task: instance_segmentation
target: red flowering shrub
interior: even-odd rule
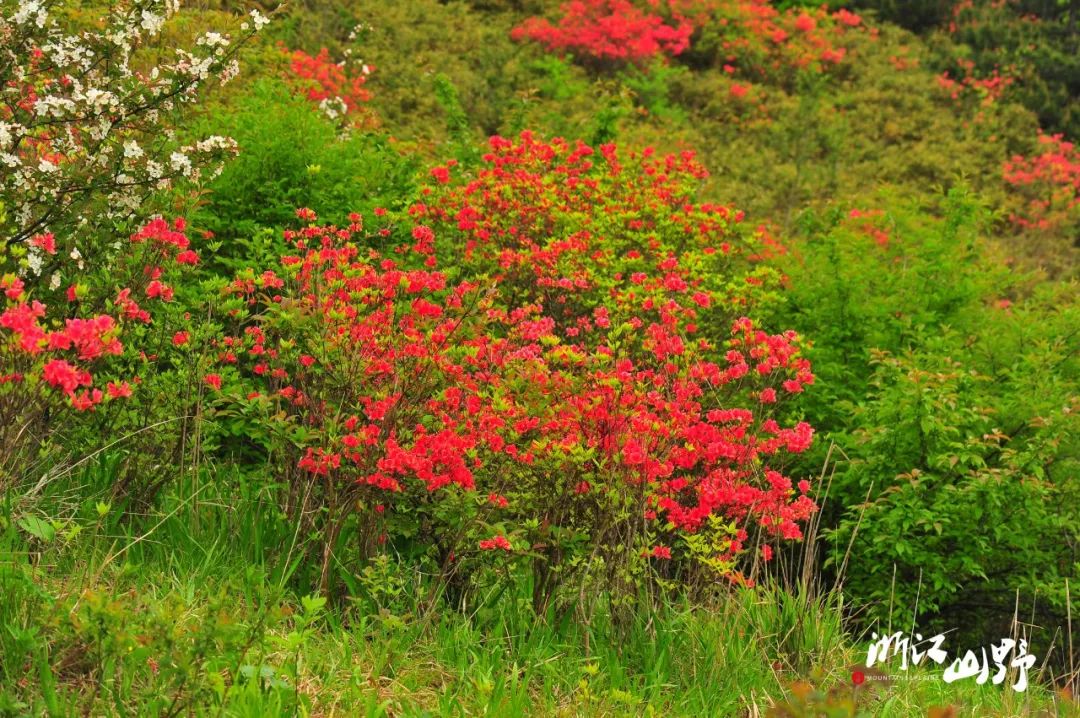
[[[843,62],[848,51],[844,39],[847,33],[864,28],[861,17],[844,9],[831,14],[825,7],[779,10],[766,0],[672,0],[636,3],[625,0],[595,0],[563,4],[561,19],[555,23],[539,18],[530,18],[512,31],[513,39],[539,42],[553,52],[572,53],[590,64],[633,63],[642,66],[655,57],[678,57],[689,65],[722,68],[731,81],[726,90],[732,107],[764,111],[763,96],[756,83],[778,84],[790,88],[799,72],[827,72]]]
[[[1008,74],[1003,74],[996,68],[985,77],[978,77],[974,61],[962,59],[956,59],[959,70],[955,79],[951,76],[949,71],[943,72],[938,78],[939,86],[948,93],[951,99],[958,101],[968,98],[976,98],[981,106],[987,106],[1001,99],[1007,88],[1014,84],[1015,78]]]
[[[1015,156],[1004,165],[1003,174],[1006,183],[1016,189],[1021,203],[1010,216],[1010,220],[1019,228],[1051,229],[1066,226],[1080,219],[1080,153],[1074,143],[1065,141],[1061,135],[1044,135],[1038,138],[1043,151],[1030,156]]]
[[[324,509],[324,589],[337,533],[354,522],[368,547],[384,539],[416,545],[447,576],[466,577],[485,555],[509,557],[531,546],[535,606],[542,610],[567,580],[599,579],[618,595],[631,596],[651,557],[696,558],[726,573],[752,544],[800,538],[800,525],[817,506],[781,472],[786,455],[805,451],[813,434],[808,424],[782,425],[774,409],[814,380],[794,333],[770,334],[742,315],[767,298],[770,275],[749,263],[756,236],[741,229],[741,214],[722,206],[694,203],[692,190],[705,173],[690,153],[671,158],[538,140],[526,132],[517,142],[495,137],[483,167],[463,180],[455,167],[438,167],[405,232],[391,225],[365,236],[358,215],[348,228],[310,226],[286,236],[297,248],[273,271],[239,277],[231,290],[244,301],[236,308],[237,331],[223,341],[220,363],[243,378],[238,394],[278,425],[283,468],[300,487],[293,495]],[[679,538],[702,533],[720,533],[707,553]],[[298,515],[311,515],[311,506],[299,504]]]
[[[865,28],[861,16],[843,9],[833,13],[823,7],[778,9],[766,0],[684,0],[680,5],[699,30],[685,59],[689,64],[722,67],[727,74],[755,82],[790,84],[800,71],[827,72],[843,62],[848,52],[844,39],[848,33]]]
[[[329,583],[329,554],[341,528],[359,512],[369,514],[360,534],[372,545],[382,532],[384,504],[419,513],[451,492],[458,497],[477,488],[476,470],[498,474],[490,447],[505,447],[506,421],[494,407],[509,343],[488,330],[484,308],[491,302],[481,284],[465,281],[452,283],[432,265],[429,229],[419,226],[410,236],[415,245],[385,254],[371,247],[376,236],[363,236],[359,215],[347,229],[315,226],[285,234],[297,252],[281,258],[280,268],[237,278],[230,291],[245,301],[232,313],[239,321],[236,334],[223,338],[218,359],[226,371],[240,373],[243,401],[277,428],[282,471],[307,493],[304,503],[290,506],[302,521],[309,503],[324,507],[325,558],[321,578],[324,587]],[[443,562],[459,547],[439,544],[445,535],[426,537]],[[467,506],[456,504],[450,515],[465,520],[470,514]],[[498,509],[498,502],[476,502],[486,512]],[[302,209],[297,215],[312,222],[315,214]]]
[[[452,263],[473,276],[493,277],[500,285],[496,300],[530,353],[515,401],[531,424],[517,426],[531,442],[526,465],[516,470],[509,504],[527,506],[541,525],[529,539],[547,555],[536,586],[553,587],[548,568],[563,569],[559,535],[588,534],[612,584],[642,550],[658,540],[680,546],[677,535],[711,528],[707,516],[725,517],[738,525],[722,550],[706,558],[726,572],[744,547],[751,523],[765,528],[755,540],[799,537],[798,522],[815,509],[808,497],[797,498],[787,479],[762,473],[759,461],[806,449],[811,438],[808,425],[782,429],[770,416],[777,396],[789,396],[814,380],[792,334],[768,336],[743,315],[767,299],[776,277],[749,261],[760,250],[761,235],[741,227],[742,213],[720,205],[695,203],[693,190],[707,174],[690,153],[656,158],[651,151],[620,154],[612,144],[595,149],[558,140],[547,143],[525,132],[517,142],[495,137],[484,167],[468,180],[437,185],[411,215],[434,226],[440,251],[461,252]]]
[[[890,242],[890,235],[887,226],[887,219],[883,210],[877,209],[865,210],[851,209],[848,216],[851,221],[848,225],[856,228],[862,234],[873,239],[876,244],[882,248],[888,247]]]
[[[543,18],[530,18],[512,31],[512,39],[538,42],[550,50],[562,53],[570,52],[590,60],[640,63],[661,55],[675,56],[687,49],[694,27],[689,20],[671,9],[676,3],[670,0],[664,3],[667,13],[654,12],[661,3],[656,0],[650,3],[650,12],[627,0],[575,0],[561,4],[562,17],[554,24]]]
[[[86,282],[77,250],[69,257],[58,257],[52,235],[33,236],[29,244],[43,255],[36,262],[47,265],[54,277],[66,276],[72,282],[66,291],[66,301],[42,302],[48,293],[44,286],[33,290],[14,273],[0,277],[4,297],[0,319],[0,438],[0,473],[12,468],[35,444],[46,441],[37,434],[38,425],[46,415],[59,422],[71,412],[88,412],[105,403],[130,397],[138,378],[127,372],[130,364],[140,356],[140,347],[121,340],[127,332],[140,337],[138,326],[151,324],[154,305],[172,300],[174,280],[199,257],[190,249],[182,220],[171,225],[161,218],[152,220],[135,233],[111,261],[110,279],[122,283]]]
[[[289,51],[291,77],[298,83],[308,98],[333,119],[355,115],[370,98],[370,94],[364,86],[372,68],[364,63],[353,73],[344,62],[338,63],[331,60],[328,50],[324,47],[314,57],[300,50]]]

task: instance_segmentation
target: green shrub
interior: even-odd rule
[[[238,143],[239,155],[208,188],[205,202],[193,213],[192,222],[198,229],[212,231],[220,247],[213,259],[219,266],[252,266],[268,259],[265,230],[278,230],[293,221],[298,207],[313,208],[330,222],[345,226],[350,212],[370,213],[376,206],[393,207],[408,198],[415,171],[415,162],[401,156],[383,136],[356,132],[339,138],[337,125],[279,80],[266,78],[258,80],[222,115],[206,122],[220,132],[228,133]]]
[[[945,219],[927,222],[899,203],[889,209],[805,220],[806,237],[794,244],[795,256],[786,265],[792,284],[788,320],[817,341],[810,353],[819,381],[808,398],[807,415],[845,454],[828,499],[832,512],[830,571],[839,572],[849,597],[866,605],[867,619],[909,621],[917,603],[920,624],[963,630],[980,637],[1002,631],[1011,619],[1018,589],[1050,626],[1065,618],[1064,578],[1076,578],[1077,565],[1069,553],[1078,532],[1069,515],[1078,493],[1077,336],[1065,329],[1080,313],[1070,285],[1045,285],[1034,291],[1024,276],[1009,273],[979,236],[986,216],[958,189],[944,199]]]

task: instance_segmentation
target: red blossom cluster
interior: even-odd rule
[[[528,40],[539,43],[553,51],[574,53],[583,57],[603,61],[624,61],[640,63],[661,55],[676,56],[687,49],[694,26],[687,18],[672,10],[673,1],[665,2],[664,14],[659,12],[660,0],[653,0],[647,10],[628,0],[574,0],[562,4],[560,8],[562,15],[555,24],[544,18],[530,18],[513,30],[511,35],[514,40]]]
[[[682,0],[680,7],[693,21],[697,30],[693,38],[693,45],[687,54],[688,62],[719,66],[731,80],[728,90],[736,116],[749,110],[753,115],[768,116],[768,107],[765,101],[769,85],[793,88],[799,74],[807,72],[829,73],[845,62],[851,45],[850,34],[857,31],[876,36],[876,28],[866,28],[860,16],[844,9],[831,13],[824,7],[779,9],[766,0]]]
[[[94,372],[107,358],[123,355],[124,347],[119,338],[125,321],[149,323],[152,315],[131,296],[136,293],[130,286],[119,290],[112,300],[112,314],[94,313],[84,317],[50,315],[46,304],[31,297],[23,280],[11,274],[0,277],[0,285],[6,301],[0,317],[0,326],[5,332],[0,337],[0,355],[13,370],[0,375],[0,384],[20,384],[24,391],[36,392],[37,381],[27,381],[28,374],[37,374],[47,387],[66,399],[70,406],[81,411],[91,410],[107,397],[115,399],[131,396],[132,390],[127,381],[95,382]],[[173,289],[161,281],[168,265],[194,264],[199,258],[189,247],[182,219],[171,225],[159,218],[151,221],[131,236],[129,247],[143,264],[143,293],[150,299],[170,301]],[[33,237],[30,243],[51,256],[55,255],[54,238],[47,234]],[[66,292],[69,304],[65,311],[76,314],[83,303],[76,284]]]
[[[797,537],[797,523],[815,508],[810,499],[792,501],[790,487],[753,489],[756,462],[779,452],[802,452],[809,444],[809,426],[784,429],[767,419],[768,405],[814,381],[807,362],[798,355],[795,334],[771,335],[754,328],[751,320],[732,313],[752,306],[753,292],[730,292],[729,282],[751,258],[762,252],[762,234],[742,230],[742,213],[724,206],[693,202],[693,186],[707,174],[691,153],[657,158],[650,150],[620,154],[612,144],[596,148],[557,140],[547,143],[526,132],[516,141],[493,137],[484,169],[468,182],[437,186],[427,203],[412,208],[412,216],[455,228],[464,240],[459,263],[477,274],[496,277],[514,302],[504,318],[517,323],[519,340],[530,342],[528,385],[542,396],[528,412],[535,417],[533,460],[542,465],[558,464],[567,453],[585,447],[613,470],[611,476],[566,470],[564,496],[595,496],[596,488],[645,487],[641,510],[660,524],[667,520],[679,530],[697,531],[704,517],[713,513],[740,520],[752,517],[780,536]],[[759,409],[741,411],[714,402],[739,396]],[[746,276],[747,288],[754,290],[756,277]],[[723,363],[711,358],[723,348]]]
[[[1077,219],[1077,209],[1080,205],[1080,153],[1074,143],[1065,141],[1062,135],[1049,135],[1041,134],[1038,141],[1042,151],[1030,156],[1015,156],[1004,164],[1003,175],[1005,182],[1017,191],[1024,200],[1023,206],[1009,216],[1016,227],[1046,229],[1060,226]]]
[[[861,17],[845,9],[832,13],[823,8],[780,11],[767,0],[654,0],[638,3],[626,0],[578,0],[561,5],[562,17],[554,24],[543,18],[530,18],[512,31],[514,39],[535,41],[556,52],[571,52],[589,59],[642,62],[658,56],[677,56],[689,49],[692,37],[698,31],[721,34],[720,49],[725,55],[725,68],[732,72],[740,66],[751,75],[771,74],[777,67],[802,68],[814,65],[822,68],[839,63],[846,56],[846,49],[836,41],[845,31],[862,25]],[[732,95],[741,97],[745,91],[734,91]]]
[[[1007,88],[1015,83],[1015,78],[996,69],[988,77],[977,77],[974,62],[958,58],[959,74],[958,78],[954,79],[947,70],[938,77],[938,86],[947,93],[952,100],[960,100],[966,97],[973,97],[978,99],[981,105],[986,106],[1000,100]]]
[[[240,381],[236,394],[285,425],[303,427],[304,442],[295,446],[295,466],[305,477],[339,482],[352,505],[359,501],[414,515],[442,496],[477,493],[477,530],[499,520],[506,530],[473,546],[507,550],[517,535],[550,550],[551,531],[583,531],[600,543],[607,531],[627,532],[615,555],[638,556],[658,539],[678,546],[678,535],[701,531],[711,515],[737,524],[739,530],[717,559],[734,561],[755,529],[760,540],[798,539],[801,525],[816,509],[804,481],[797,490],[782,472],[786,457],[808,449],[813,432],[807,424],[781,425],[775,408],[814,380],[794,332],[769,333],[747,318],[761,285],[752,262],[760,234],[741,227],[742,213],[721,205],[696,203],[692,192],[706,173],[691,153],[667,157],[523,135],[516,140],[494,137],[482,167],[464,178],[438,167],[422,201],[409,208],[406,232],[391,224],[366,233],[359,214],[344,228],[318,225],[308,209],[297,213],[309,226],[285,234],[294,247],[276,269],[237,277],[231,288],[247,309],[236,313],[236,331],[219,341],[217,382]]]
[[[884,248],[890,244],[890,233],[882,226],[885,215],[884,211],[879,209],[862,210],[852,209],[849,213],[850,220],[859,220],[855,225],[861,233],[873,239],[878,246]]]
[[[490,539],[480,540],[478,545],[481,550],[493,550],[497,549],[505,551],[512,551],[513,547],[506,537],[501,535],[498,535]]]
[[[824,7],[781,11],[765,0],[744,0],[739,2],[726,1],[697,3],[708,10],[709,21],[721,26],[724,37],[720,45],[727,54],[726,59],[732,66],[748,65],[748,60],[755,61],[757,71],[764,74],[770,71],[769,65],[802,68],[813,66],[824,67],[836,64],[843,60],[847,50],[837,42],[845,30],[862,26],[862,17],[843,9],[831,14]]]
[[[332,102],[342,103],[343,114],[351,114],[357,112],[370,98],[370,93],[364,87],[372,68],[364,64],[357,73],[350,72],[344,63],[333,62],[327,48],[321,48],[317,55],[312,56],[299,49],[289,52],[291,76],[301,84],[309,100],[317,104]]]
[[[231,289],[252,307],[280,304],[286,296],[294,305],[291,310],[318,317],[319,325],[302,334],[295,314],[246,325],[242,334],[223,338],[221,363],[238,365],[264,385],[255,402],[267,397],[324,431],[320,445],[304,447],[298,466],[309,474],[323,476],[348,470],[356,483],[391,492],[401,491],[406,480],[420,480],[430,492],[452,485],[472,490],[477,462],[467,459],[483,443],[501,443],[481,378],[474,375],[485,361],[499,361],[499,343],[465,328],[467,304],[475,301],[476,286],[465,282],[449,288],[445,276],[438,272],[403,267],[394,259],[359,249],[359,223],[348,229],[312,226],[286,235],[298,252],[281,258],[281,272],[267,271],[259,276],[235,281]],[[326,403],[327,381],[340,382],[352,391],[332,404]],[[441,398],[436,387],[452,385]]]

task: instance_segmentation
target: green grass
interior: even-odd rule
[[[431,598],[427,578],[409,574],[391,557],[375,563],[362,581],[364,598],[344,598],[326,605],[296,589],[304,584],[290,568],[296,547],[272,508],[268,491],[227,475],[181,480],[155,511],[133,518],[106,504],[118,459],[106,456],[45,484],[35,494],[8,492],[0,518],[0,715],[192,716],[639,716],[766,716],[774,704],[814,687],[798,715],[915,716],[936,705],[955,705],[958,716],[1068,715],[1040,685],[1021,695],[1001,687],[943,683],[938,675],[854,689],[849,674],[866,656],[844,630],[842,605],[776,588],[739,589],[697,606],[673,599],[616,624],[602,607],[587,625],[572,615],[535,617],[524,585],[518,593],[470,597],[468,614]],[[815,695],[830,708],[814,708]]]

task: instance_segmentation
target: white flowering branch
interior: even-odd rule
[[[238,72],[237,54],[241,45],[269,21],[255,9],[239,28],[238,38],[222,32],[204,32],[190,48],[177,48],[149,70],[139,71],[140,51],[161,34],[166,22],[179,11],[179,0],[132,0],[115,4],[98,29],[73,33],[63,29],[50,13],[58,3],[45,0],[0,0],[0,204],[7,219],[0,219],[0,232],[9,246],[47,231],[56,233],[59,244],[72,244],[83,230],[131,217],[151,193],[167,189],[178,180],[196,181],[216,174],[224,157],[236,150],[231,139],[214,136],[183,146],[173,131],[182,108],[197,101],[205,84],[229,82]]]

